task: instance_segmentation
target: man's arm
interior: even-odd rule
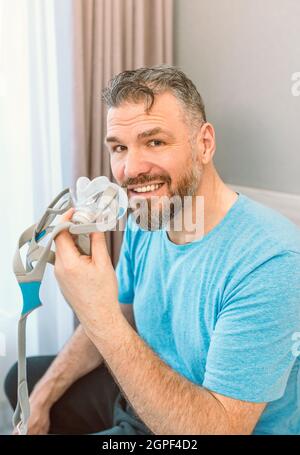
[[[116,379],[124,394],[142,421],[156,434],[251,434],[266,404],[243,401],[220,395],[193,383],[179,374],[162,361],[130,326],[124,319],[119,318],[113,329],[113,333],[109,340],[104,342],[101,333],[88,333],[94,343],[102,353],[112,373]]]
[[[73,383],[99,366],[103,361],[103,357],[85,333],[83,328],[80,324],[70,339],[52,363],[44,375],[36,385],[30,397],[31,402],[37,403],[50,409],[54,403],[58,400]],[[119,304],[123,315],[134,330],[135,326],[132,304]]]

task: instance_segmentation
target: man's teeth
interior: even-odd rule
[[[140,192],[138,193],[145,192],[153,191],[159,188],[162,184],[157,184],[153,185],[150,185],[137,188],[134,189],[135,192]]]

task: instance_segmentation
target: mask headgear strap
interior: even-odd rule
[[[30,412],[26,371],[26,323],[27,317],[31,312],[42,304],[39,297],[39,292],[41,283],[47,262],[54,264],[55,258],[55,253],[50,250],[52,242],[56,235],[64,229],[68,229],[72,223],[66,222],[50,228],[49,226],[56,216],[63,213],[72,206],[71,199],[65,200],[65,195],[69,193],[68,189],[61,192],[52,202],[39,222],[25,230],[20,237],[13,261],[13,269],[21,290],[23,298],[23,307],[18,325],[18,388],[17,392],[18,398],[17,406],[13,416],[13,424],[20,435],[27,434],[27,426]],[[21,257],[20,250],[27,242],[29,245],[26,257],[26,267],[24,267]],[[45,247],[39,245],[38,243],[45,235],[51,233],[48,243]],[[32,266],[34,261],[36,261],[36,265]]]
[[[54,239],[61,231],[66,229],[73,234],[85,237],[89,240],[89,233],[99,231],[105,231],[111,229],[115,226],[116,221],[120,216],[116,215],[112,215],[110,219],[103,219],[103,222],[84,224],[75,224],[69,221],[53,226],[49,226],[55,217],[64,213],[73,205],[69,189],[65,189],[51,203],[38,223],[25,230],[20,237],[18,242],[18,246],[13,259],[13,269],[22,293],[23,299],[23,307],[18,325],[18,388],[17,392],[18,398],[17,406],[13,416],[13,425],[21,436],[27,434],[30,411],[26,369],[26,323],[28,315],[42,304],[40,300],[39,293],[41,283],[47,263],[55,264],[55,252],[51,250],[51,246]],[[116,198],[118,191],[110,186],[103,191],[101,198],[103,201],[100,209],[104,215],[105,211]],[[26,259],[26,267],[24,267],[19,250],[27,243],[29,244]],[[46,246],[39,245],[39,241],[49,234],[49,239]],[[84,253],[89,254],[91,244],[84,242]]]

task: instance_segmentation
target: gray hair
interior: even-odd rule
[[[115,76],[110,80],[108,86],[102,91],[102,100],[107,104],[108,108],[120,106],[122,102],[131,101],[137,103],[144,100],[146,104],[146,110],[148,113],[154,103],[155,95],[169,91],[175,96],[182,105],[185,113],[189,118],[193,125],[199,125],[206,121],[205,107],[202,99],[194,83],[186,76],[184,72],[173,66],[165,65],[160,65],[148,68],[141,68],[134,70],[127,70],[120,73]]]

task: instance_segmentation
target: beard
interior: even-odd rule
[[[138,183],[149,183],[154,180],[164,182],[168,188],[167,195],[144,198],[134,197],[133,203],[130,200],[129,213],[132,213],[135,223],[144,230],[154,231],[167,228],[166,226],[170,227],[176,216],[183,212],[186,196],[192,197],[196,195],[201,181],[203,171],[200,164],[192,154],[185,168],[186,169],[179,178],[175,186],[172,186],[171,177],[162,175],[145,177],[144,181]]]

